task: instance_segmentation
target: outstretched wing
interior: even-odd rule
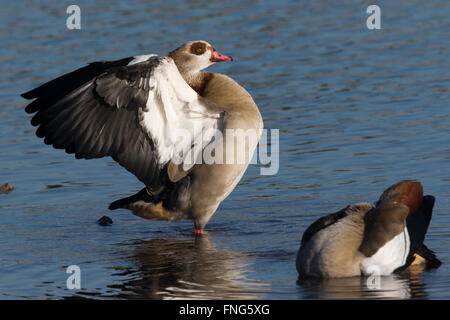
[[[203,133],[211,129],[219,129],[224,118],[218,109],[197,95],[182,78],[172,60],[165,58],[155,58],[148,55],[108,62],[96,62],[55,79],[22,95],[25,99],[36,99],[24,109],[29,113],[36,113],[31,121],[32,125],[38,126],[36,133],[38,137],[44,138],[44,142],[69,153],[74,153],[77,158],[89,159],[110,156],[153,190],[159,188],[166,173],[167,165],[176,155],[177,149],[190,150],[197,143],[195,134],[189,139],[177,139],[177,128],[188,129],[201,125]],[[204,141],[213,138],[210,134],[202,137]]]

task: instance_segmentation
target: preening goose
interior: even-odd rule
[[[420,262],[427,263],[429,267],[438,267],[441,263],[435,256],[423,243],[425,235],[429,225],[435,200],[433,196],[423,196],[422,186],[419,182],[404,180],[390,187],[384,191],[374,207],[368,203],[360,203],[346,207],[338,212],[321,218],[315,222],[304,232],[297,256],[296,265],[300,277],[310,277],[333,278],[376,274],[385,275],[404,270],[413,263]]]
[[[109,209],[127,208],[140,217],[155,220],[166,220],[193,219],[196,234],[201,232],[220,204],[236,186],[244,173],[251,159],[262,132],[263,122],[257,106],[248,92],[228,76],[201,71],[216,62],[231,61],[231,57],[220,54],[206,41],[190,41],[171,52],[168,57],[160,58],[153,54],[126,58],[116,61],[96,62],[64,75],[21,95],[27,99],[35,99],[24,109],[29,113],[35,113],[31,121],[33,126],[38,126],[36,135],[55,148],[62,149],[78,158],[90,159],[110,156],[146,185],[138,194],[111,203]],[[254,136],[241,137],[227,132],[240,131],[253,132]],[[208,151],[213,160],[203,158]]]

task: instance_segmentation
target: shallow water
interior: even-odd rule
[[[170,1],[95,2],[77,1],[82,13],[82,30],[66,30],[66,7],[52,2],[0,1],[0,60],[2,69],[0,87],[0,184],[9,181],[16,187],[11,194],[0,194],[0,298],[138,298],[165,299],[188,298],[291,299],[344,298],[450,298],[450,214],[449,136],[450,4],[446,1],[378,1],[382,11],[382,30],[371,31],[366,28],[366,3],[347,1],[331,6],[325,1],[228,1],[219,3],[198,0],[188,4]],[[259,106],[267,129],[280,129],[280,170],[276,176],[261,176],[258,165],[251,166],[237,188],[222,204],[207,226],[208,234],[201,238],[194,238],[190,220],[175,223],[146,221],[124,211],[108,212],[108,202],[138,191],[142,187],[136,179],[110,159],[80,160],[47,146],[35,136],[19,94],[55,77],[92,61],[148,53],[164,54],[185,41],[204,38],[222,52],[233,56],[234,62],[213,66],[210,71],[227,73],[248,89]],[[370,289],[364,279],[357,278],[322,281],[297,281],[295,258],[302,232],[317,218],[359,201],[373,202],[386,187],[405,178],[421,180],[427,193],[437,197],[434,214],[425,242],[444,263],[439,269],[383,278],[380,289]],[[81,290],[67,290],[65,269],[70,265],[78,265],[82,271]],[[114,220],[113,226],[101,227],[95,221],[106,214]]]

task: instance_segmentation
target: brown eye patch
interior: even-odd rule
[[[201,42],[196,42],[192,44],[190,48],[190,52],[193,54],[199,55],[203,54],[206,50],[206,44]]]

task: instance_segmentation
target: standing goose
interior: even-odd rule
[[[419,182],[404,180],[390,187],[384,191],[374,207],[368,203],[360,203],[346,207],[338,212],[321,218],[315,222],[304,232],[297,256],[296,264],[299,275],[303,277],[338,278],[373,274],[386,275],[406,269],[413,263],[424,262],[430,267],[438,267],[441,263],[435,256],[423,243],[431,218],[435,199],[432,195],[424,196],[422,186]]]
[[[36,135],[55,148],[62,149],[78,158],[90,159],[110,156],[145,184],[145,188],[133,196],[115,201],[108,206],[111,210],[122,208],[130,209],[135,215],[152,220],[166,220],[193,219],[196,234],[201,234],[205,226],[220,204],[233,190],[243,175],[251,159],[262,132],[263,122],[257,106],[248,92],[228,76],[201,71],[216,62],[231,61],[231,57],[220,54],[206,41],[191,41],[174,50],[165,58],[159,58],[154,55],[135,56],[114,61],[95,62],[46,83],[21,95],[27,99],[35,99],[25,109],[27,113],[35,113],[30,124],[38,127]],[[238,129],[255,133],[254,139],[242,139],[224,134]],[[211,155],[223,155],[223,161],[202,161],[202,156],[208,148],[212,149]],[[236,143],[235,149],[244,154],[231,153],[226,147],[227,141]]]

